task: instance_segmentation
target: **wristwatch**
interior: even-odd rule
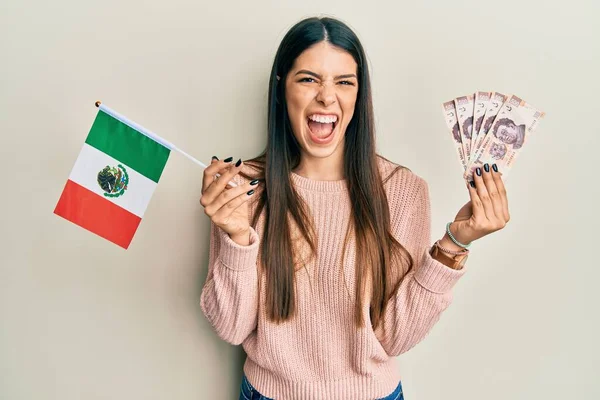
[[[468,254],[466,255],[451,255],[441,251],[437,245],[434,245],[431,252],[431,256],[438,261],[449,267],[453,269],[458,270],[462,269],[468,258]]]

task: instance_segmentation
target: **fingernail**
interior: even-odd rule
[[[480,168],[478,168],[480,167],[476,168],[476,174],[479,176],[483,175],[482,174],[482,172]]]
[[[470,181],[470,185],[474,188],[475,188],[475,184],[474,181]]]
[[[231,162],[233,158],[234,157],[229,157],[223,160],[223,161],[227,163]]]
[[[489,165],[487,162],[485,165],[484,163],[484,168],[486,172],[489,172],[490,170]]]
[[[259,180],[257,179],[253,180],[250,182],[250,185],[257,185],[259,182]]]
[[[248,190],[247,195],[251,196],[249,195],[252,195],[255,191],[253,189],[249,191]]]
[[[496,164],[494,163],[492,166],[493,170],[496,172],[498,172],[498,168]]]
[[[217,160],[218,162],[219,158],[216,156],[212,156],[212,160]]]
[[[240,167],[238,166],[242,163],[241,159],[240,159],[236,162],[235,167]]]

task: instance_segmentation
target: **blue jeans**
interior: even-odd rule
[[[274,400],[260,394],[250,383],[244,373],[243,377],[240,392],[239,400]],[[402,386],[400,381],[395,390],[389,395],[383,398],[376,400],[404,400]]]

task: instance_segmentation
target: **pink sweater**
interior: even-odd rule
[[[265,396],[279,400],[307,400],[311,399],[354,400],[376,399],[388,395],[394,390],[401,378],[392,358],[408,351],[425,337],[452,300],[451,289],[466,269],[454,270],[435,260],[429,255],[430,241],[430,209],[428,187],[424,180],[408,170],[401,170],[385,183],[391,215],[391,226],[394,236],[413,256],[416,265],[405,276],[399,289],[388,305],[383,327],[373,330],[369,319],[368,290],[363,312],[366,326],[358,331],[354,324],[354,244],[348,246],[345,265],[341,265],[342,244],[351,211],[350,199],[344,181],[316,181],[291,173],[292,182],[308,205],[314,219],[319,251],[315,260],[296,273],[297,315],[290,321],[277,325],[268,320],[265,313],[265,276],[259,277],[257,271],[258,248],[264,222],[264,210],[258,222],[257,230],[251,228],[250,246],[239,246],[223,231],[211,222],[211,241],[207,279],[202,291],[200,303],[202,310],[220,338],[234,345],[242,344],[247,356],[243,369],[251,384]],[[396,164],[378,158],[383,179]],[[257,198],[256,194],[249,208],[252,214]],[[246,181],[238,175],[235,180],[239,183]],[[398,280],[404,275],[400,270]]]

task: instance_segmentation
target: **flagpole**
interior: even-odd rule
[[[136,130],[171,150],[174,150],[178,152],[203,168],[207,168],[207,165],[196,159],[173,144],[138,124],[132,121],[101,103],[101,101],[96,101],[95,103],[96,107],[118,120]],[[229,185],[233,187],[237,187],[234,181],[229,181]],[[217,178],[221,174],[216,174]]]

